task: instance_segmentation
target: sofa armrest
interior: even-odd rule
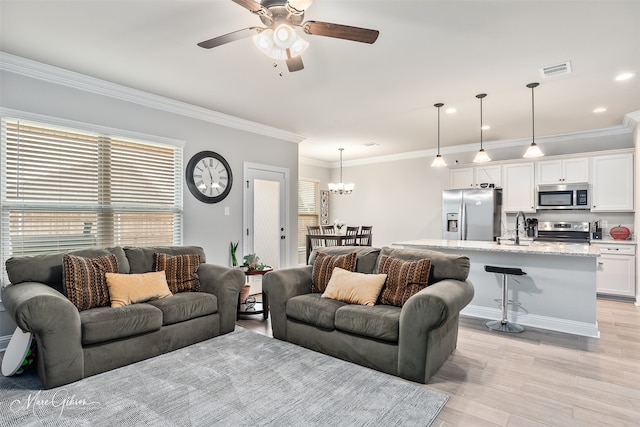
[[[84,377],[84,361],[81,340],[81,325],[79,311],[64,295],[47,285],[39,282],[25,282],[5,287],[2,292],[2,301],[7,311],[22,330],[34,334],[38,344],[38,352],[37,363],[39,376],[45,387],[49,388],[79,380]]]
[[[274,338],[286,340],[287,332],[286,304],[287,300],[295,296],[311,293],[312,266],[305,266],[274,271],[265,274],[262,281],[263,291],[267,294],[271,318],[272,330]]]
[[[401,376],[425,383],[428,376],[427,367],[427,351],[431,352],[448,351],[447,347],[438,342],[438,337],[430,340],[432,331],[441,328],[451,321],[457,322],[460,311],[472,300],[474,293],[473,286],[470,281],[462,281],[447,279],[438,282],[422,290],[410,298],[402,308],[400,319],[398,369]],[[448,353],[437,358],[447,357]],[[457,324],[452,326],[457,328]]]
[[[199,266],[198,271],[201,291],[216,295],[218,302],[218,310],[220,317],[220,334],[225,334],[231,332],[235,329],[235,324],[237,313],[237,306],[240,292],[246,281],[244,273],[240,270],[217,265],[203,263]]]

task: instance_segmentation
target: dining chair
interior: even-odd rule
[[[318,235],[322,234],[322,230],[320,226],[307,226],[307,234],[310,235]],[[324,246],[323,245],[323,239],[317,239],[312,237],[310,240],[311,240],[311,248],[312,250],[318,247]]]
[[[324,225],[320,227],[322,227],[322,230],[323,234],[335,234],[335,229],[334,225]]]
[[[357,240],[357,245],[362,246],[371,246],[372,244],[372,226],[361,226],[359,236]]]
[[[346,235],[344,239],[343,240],[343,245],[348,246],[352,246],[356,245],[356,241],[359,229],[359,227],[355,226],[347,226],[346,231]]]

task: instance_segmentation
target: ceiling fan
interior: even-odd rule
[[[380,31],[357,27],[317,21],[307,21],[303,23],[304,13],[314,0],[264,0],[260,3],[253,0],[231,0],[259,16],[265,27],[250,27],[220,36],[198,43],[198,46],[208,49],[241,39],[252,36],[255,44],[265,54],[275,59],[285,60],[289,71],[292,72],[302,70],[304,66],[301,57],[302,52],[308,47],[309,43],[296,34],[295,27],[301,27],[306,34],[337,38],[371,44],[375,42]]]

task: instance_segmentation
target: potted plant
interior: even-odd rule
[[[261,271],[269,267],[264,264],[259,262],[260,258],[254,253],[243,256],[244,262],[243,267],[245,267],[249,270],[256,270]]]
[[[337,234],[342,234],[342,230],[345,225],[345,222],[339,219],[335,219],[334,221],[334,225],[337,230]]]
[[[232,263],[232,267],[236,268],[237,266],[238,268],[238,263],[236,255],[237,248],[239,243],[239,241],[234,244],[233,242],[230,242],[230,251]]]

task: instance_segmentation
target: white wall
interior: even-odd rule
[[[449,172],[447,168],[433,168],[429,166],[433,158],[422,157],[418,158],[355,166],[343,166],[344,181],[355,183],[355,191],[349,195],[331,195],[331,210],[332,218],[340,218],[350,225],[373,225],[373,245],[380,247],[400,241],[424,238],[441,239],[442,222],[441,217],[441,191],[448,186]],[[332,172],[332,180],[339,180],[339,170],[335,168]]]

